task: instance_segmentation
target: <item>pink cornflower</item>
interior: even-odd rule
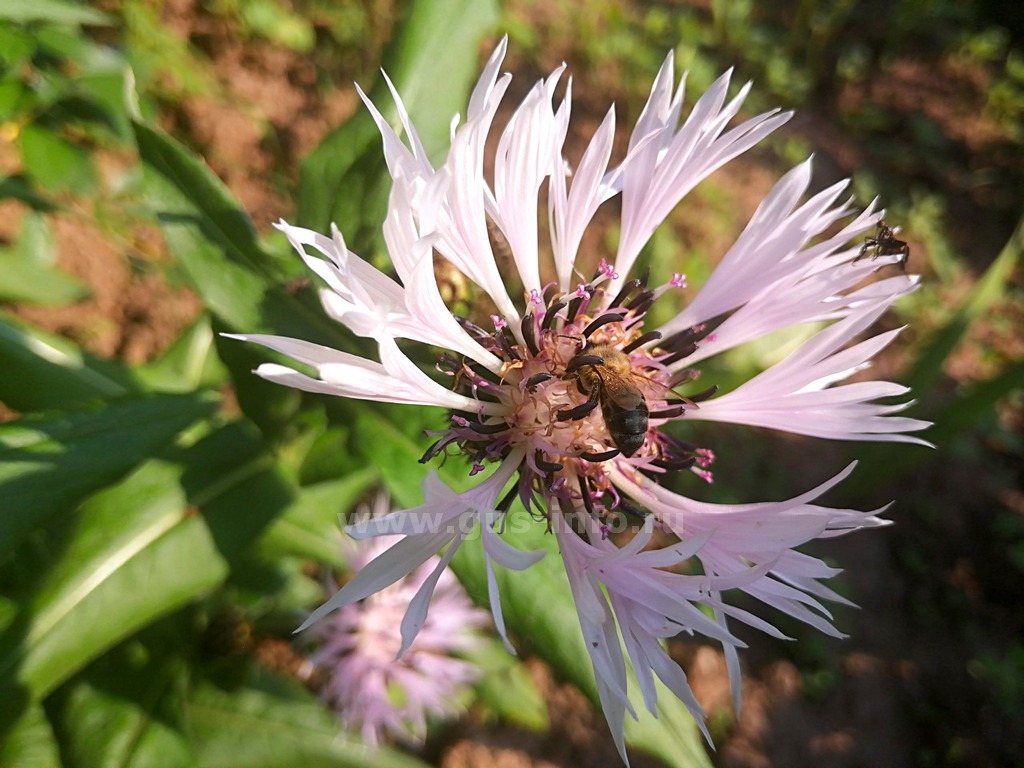
[[[313,633],[321,644],[309,661],[325,673],[320,698],[333,708],[348,727],[359,731],[365,743],[376,745],[384,733],[405,742],[421,743],[426,735],[427,717],[448,717],[460,712],[459,696],[480,676],[477,666],[457,656],[480,644],[482,631],[490,621],[487,613],[475,607],[451,571],[437,571],[435,557],[392,584],[361,601],[348,604],[314,626]],[[430,612],[417,636],[398,658],[403,645],[399,628],[410,601],[426,581],[436,578]],[[347,542],[350,568],[359,570],[388,549],[397,537],[383,536],[366,543]],[[389,504],[383,495],[375,501],[374,512],[384,515]]]
[[[671,54],[661,68],[621,163],[610,166],[616,116],[610,109],[574,169],[562,157],[571,108],[571,83],[557,107],[552,103],[564,66],[535,85],[500,132],[490,179],[484,174],[486,140],[511,76],[499,74],[506,42],[493,52],[471,97],[464,124],[453,123],[450,151],[438,168],[431,165],[395,89],[404,142],[364,96],[377,123],[393,184],[383,232],[398,281],[349,252],[337,228],[329,237],[281,222],[279,226],[311,269],[323,279],[322,302],[329,315],[379,344],[379,362],[292,338],[243,335],[315,369],[315,377],[269,362],[256,371],[266,379],[304,390],[362,399],[438,406],[451,412],[451,426],[435,434],[421,461],[452,453],[464,454],[479,484],[464,493],[453,492],[432,472],[424,483],[424,504],[349,527],[355,537],[401,533],[401,541],[368,565],[302,625],[386,588],[445,547],[436,575],[479,523],[495,624],[505,636],[493,565],[525,569],[543,554],[515,549],[495,529],[516,498],[556,531],[609,724],[624,761],[624,714],[633,711],[626,693],[626,655],[635,668],[647,708],[654,709],[656,675],[702,720],[684,676],[659,643],[683,631],[700,631],[724,643],[738,697],[737,641],[726,626],[729,617],[777,635],[772,625],[723,601],[724,590],[737,589],[831,634],[837,634],[820,599],[840,600],[819,582],[837,572],[792,548],[813,539],[886,523],[875,513],[825,507],[812,502],[851,472],[851,467],[794,500],[739,505],[704,504],[660,486],[668,473],[689,472],[709,482],[713,451],[678,437],[693,420],[743,424],[838,440],[925,442],[908,434],[928,424],[895,414],[907,406],[877,403],[908,391],[890,382],[841,383],[892,341],[898,330],[858,340],[898,297],[915,289],[918,278],[901,273],[864,285],[865,277],[900,257],[876,252],[868,260],[851,241],[875,230],[881,211],[853,209],[841,182],[809,197],[810,160],[794,168],[775,185],[705,284],[693,295],[683,274],[652,288],[646,274],[630,277],[635,261],[659,224],[697,183],[785,123],[791,114],[769,112],[728,127],[739,111],[750,85],[727,101],[728,73],[717,80],[682,120],[683,86],[675,87]],[[823,326],[790,356],[730,392],[695,384],[701,360],[785,328],[815,323]],[[599,207],[617,197],[621,221],[616,252],[581,280],[578,259],[581,239]],[[490,319],[458,317],[444,304],[435,277],[435,261],[456,269],[480,288],[495,308]],[[396,338],[437,346],[452,388],[437,383],[400,351]],[[427,581],[413,599],[401,627],[406,648],[423,626],[433,582]],[[659,327],[646,327],[647,311],[669,291],[689,301],[678,315]],[[619,547],[607,533],[623,516],[644,521],[632,543]],[[506,243],[514,273],[502,275],[488,228]],[[684,576],[665,569],[689,559],[699,560],[703,576]],[[651,550],[655,528],[676,536],[678,543]]]

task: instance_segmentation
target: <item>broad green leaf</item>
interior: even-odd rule
[[[181,264],[209,309],[231,329],[246,332],[274,332],[329,344],[344,338],[338,325],[328,320],[319,308],[285,292],[282,287],[289,277],[259,245],[252,223],[223,184],[202,161],[161,131],[136,120],[133,125],[140,154],[144,164],[144,188],[147,201],[156,214],[171,251]]]
[[[17,242],[13,249],[0,251],[0,301],[18,301],[37,304],[67,304],[87,296],[88,290],[81,282],[53,267],[57,254],[57,248],[49,221],[39,213],[28,213],[22,222]]]
[[[447,144],[452,116],[464,112],[469,90],[479,71],[479,40],[498,23],[498,9],[495,0],[421,0],[411,3],[406,16],[385,52],[382,66],[398,89],[428,153],[435,158]],[[365,248],[382,224],[386,172],[379,135],[366,109],[330,134],[303,163],[300,182],[298,220],[302,225],[324,232],[335,221],[357,248]],[[386,85],[380,77],[369,94],[375,105],[391,121],[398,115]]]
[[[525,571],[514,572],[495,566],[495,572],[507,627],[515,638],[587,694],[595,706],[599,706],[593,670],[578,621],[566,574],[561,562],[554,536],[547,533],[545,524],[534,520],[523,511],[513,508],[507,519],[507,528],[516,532],[508,542],[523,550],[545,549],[548,555]],[[641,701],[636,680],[631,678],[631,696],[640,721],[626,720],[626,740],[630,747],[652,753],[672,767],[710,766],[701,741],[701,737],[689,713],[679,700],[659,683],[658,719],[648,713]],[[366,456],[377,464],[390,491],[404,507],[423,503],[418,487],[428,470],[417,462],[421,451],[411,440],[385,421],[374,425],[375,443]],[[482,547],[474,540],[460,548],[452,562],[452,568],[475,601],[481,604],[487,603],[487,580]],[[456,489],[464,488],[472,482],[459,462],[453,461],[440,470],[443,479]],[[360,420],[368,422],[375,417],[367,412]]]
[[[5,731],[0,730],[0,765],[21,768],[56,768],[61,766],[59,750],[52,728],[41,705],[35,704],[24,710],[20,718]],[[13,707],[14,701],[8,700],[4,702],[5,707]],[[0,723],[5,723],[8,717],[0,715]]]
[[[27,532],[54,514],[68,513],[90,493],[115,481],[168,443],[182,430],[216,410],[216,400],[208,396],[186,395],[159,395],[115,400],[101,407],[43,417],[27,417],[0,426],[0,553],[7,552],[19,542]]]
[[[136,367],[134,373],[145,387],[154,391],[183,393],[223,384],[226,378],[226,372],[216,353],[215,338],[208,315],[202,315],[190,326],[184,330],[160,358],[152,362]]]
[[[346,735],[338,720],[316,703],[308,692],[292,682],[283,681],[272,691],[251,687],[228,691],[209,685],[202,686],[194,693],[188,709],[198,757],[197,768],[344,768],[427,768],[421,761],[388,748],[371,748]]]
[[[0,251],[0,301],[31,303],[47,305],[59,305],[71,303],[83,298],[88,294],[88,290],[80,281],[58,270],[34,260],[27,260],[17,255]]]
[[[17,23],[45,21],[63,24],[105,26],[111,24],[111,16],[78,3],[55,0],[0,0],[0,19]]]
[[[40,265],[51,266],[56,263],[57,253],[56,237],[48,217],[36,212],[29,211],[22,220],[14,252],[17,257],[27,262],[34,262]]]
[[[195,756],[185,730],[183,706],[189,674],[187,666],[178,659],[157,654],[139,642],[130,641],[100,658],[86,669],[81,676],[55,691],[46,701],[46,707],[66,757],[63,768],[191,768],[195,763]]]
[[[224,426],[181,453],[180,459],[187,469],[181,479],[191,505],[198,507],[220,553],[230,564],[246,554],[248,549],[293,502],[297,494],[295,487],[285,479],[260,434],[251,423],[241,420]]]
[[[47,127],[36,123],[29,123],[22,128],[17,140],[27,174],[47,190],[68,191],[78,194],[91,192],[97,182],[90,155],[81,147],[68,141]]]
[[[294,556],[313,559],[325,564],[341,568],[345,565],[341,544],[344,516],[348,514],[360,497],[378,478],[377,472],[370,467],[339,479],[320,483],[301,489],[296,499],[270,527],[260,540],[260,552],[269,557]]]
[[[19,412],[76,407],[91,401],[119,397],[138,389],[131,371],[122,364],[93,357],[66,339],[44,332],[0,311],[0,371],[0,401]]]
[[[152,621],[218,586],[227,574],[227,565],[218,550],[204,519],[192,512],[180,483],[181,467],[155,461],[147,463],[124,481],[92,497],[58,530],[64,540],[51,548],[52,555],[40,554],[39,577],[34,587],[17,601],[21,609],[0,635],[0,699],[25,690],[33,700],[41,698],[110,647]]]

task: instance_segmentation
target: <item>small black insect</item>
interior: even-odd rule
[[[867,237],[858,255],[852,262],[854,263],[869,254],[872,260],[882,256],[890,256],[897,255],[901,257],[897,263],[905,271],[910,252],[909,246],[905,241],[897,239],[896,235],[900,232],[900,227],[889,227],[884,221],[880,221],[873,237]]]

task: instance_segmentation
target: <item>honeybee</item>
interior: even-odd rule
[[[890,227],[883,221],[879,221],[877,227],[875,235],[866,239],[857,257],[851,263],[855,263],[870,252],[873,259],[883,256],[890,256],[897,255],[901,257],[898,263],[905,271],[910,252],[909,246],[905,241],[895,238],[900,231],[900,227]]]
[[[582,350],[567,364],[564,378],[575,379],[578,390],[589,397],[587,403],[557,412],[560,420],[571,420],[584,417],[600,404],[606,427],[618,451],[627,457],[632,456],[644,443],[648,429],[649,411],[643,393],[636,383],[628,354],[610,345],[597,345]]]

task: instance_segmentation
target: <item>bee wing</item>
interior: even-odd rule
[[[631,381],[619,375],[606,373],[602,377],[604,393],[613,403],[622,408],[629,410],[637,409],[644,400],[641,390]]]

